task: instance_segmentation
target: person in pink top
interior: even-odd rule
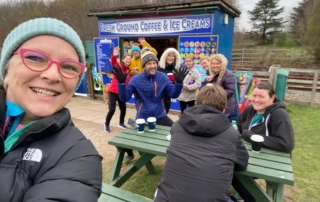
[[[111,131],[110,126],[110,122],[115,112],[116,106],[116,102],[118,102],[120,113],[119,127],[125,129],[128,127],[124,124],[125,114],[126,116],[126,103],[121,101],[118,95],[118,81],[115,75],[112,79],[111,83],[108,90],[108,104],[109,110],[106,117],[105,126],[105,131],[108,133],[112,132]],[[119,63],[117,57],[118,56],[120,52],[120,48],[119,47],[115,47],[112,55],[111,56],[111,64],[113,68],[116,68],[121,69],[122,72],[125,73],[129,71],[129,67],[131,63],[131,56],[129,55],[125,55],[122,57],[122,61],[123,62]],[[126,83],[128,83],[130,79],[129,75],[126,79]]]

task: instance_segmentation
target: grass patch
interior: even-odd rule
[[[295,135],[295,148],[293,151],[293,167],[295,179],[295,186],[291,188],[293,193],[294,201],[320,201],[320,195],[318,194],[318,190],[320,183],[320,173],[319,175],[320,165],[319,157],[320,149],[319,145],[320,137],[319,133],[320,131],[320,109],[302,105],[288,104],[288,110],[293,124]]]
[[[316,202],[320,201],[320,194],[318,194],[318,190],[320,183],[320,163],[319,159],[320,149],[319,145],[320,139],[320,108],[314,108],[306,105],[288,104],[287,107],[294,129],[295,135],[295,148],[293,152],[293,167],[295,179],[295,186],[285,186],[285,201],[308,202]],[[156,170],[156,175],[149,175],[145,167],[141,169],[130,178],[121,188],[129,191],[152,199],[162,174],[165,161],[165,157],[155,157],[152,161]],[[112,162],[109,162],[104,167],[104,182],[108,183],[108,178],[111,171]],[[264,182],[258,182],[263,186],[264,186]],[[124,165],[122,169],[127,168]]]

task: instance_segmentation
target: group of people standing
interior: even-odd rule
[[[208,74],[204,82],[201,81],[201,75],[194,66],[192,58],[188,57],[184,58],[184,64],[181,64],[181,60],[179,52],[174,48],[167,48],[163,53],[159,61],[157,58],[157,51],[148,44],[144,38],[139,38],[138,41],[142,48],[136,46],[132,47],[132,57],[126,54],[122,57],[122,61],[119,63],[116,57],[119,56],[120,51],[119,47],[115,47],[112,55],[111,56],[111,63],[115,70],[120,70],[124,74],[128,73],[125,84],[136,75],[142,73],[146,70],[143,58],[148,51],[155,55],[151,58],[157,63],[157,71],[166,74],[172,84],[176,82],[175,76],[183,67],[187,73],[182,82],[182,89],[178,96],[170,96],[166,90],[162,92],[158,92],[159,96],[160,108],[164,108],[165,113],[168,114],[171,106],[171,98],[176,98],[179,100],[181,113],[188,107],[194,106],[198,90],[199,89],[208,83],[216,83],[223,87],[227,94],[228,104],[225,114],[230,117],[230,119],[235,120],[238,115],[238,108],[235,101],[235,85],[233,73],[227,69],[227,64],[228,62],[224,55],[218,54],[212,57],[206,57],[201,60],[204,69],[206,69]],[[106,118],[105,127],[105,131],[111,133],[110,122],[116,107],[116,102],[118,102],[120,110],[120,114],[119,127],[124,129],[128,127],[124,123],[125,112],[126,114],[125,103],[131,97],[126,97],[126,100],[121,100],[118,91],[118,80],[116,76],[114,76],[109,88],[109,110]],[[133,93],[135,97],[137,112],[137,117],[143,106],[140,102],[139,98],[144,95]],[[161,87],[164,83],[159,83],[155,88]],[[169,121],[164,124],[170,126],[173,124]],[[155,117],[164,116],[159,112],[161,114],[156,114]]]

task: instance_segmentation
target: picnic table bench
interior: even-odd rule
[[[144,197],[127,191],[104,183],[102,185],[102,192],[98,202],[150,202],[153,200]]]
[[[157,125],[156,132],[150,132],[146,131],[143,133],[139,133],[132,127],[130,127],[109,140],[109,144],[117,147],[117,152],[108,183],[113,186],[119,187],[124,183],[136,172],[145,165],[150,175],[156,172],[151,161],[156,156],[166,156],[166,150],[170,143],[165,137],[170,134],[170,127],[161,126]],[[290,185],[294,185],[294,178],[290,154],[269,149],[263,147],[260,153],[255,153],[251,151],[251,144],[247,142],[244,142],[250,157],[247,169],[246,171],[235,172],[235,174],[238,178],[258,202],[270,202],[272,201],[279,202],[283,201],[284,184]],[[139,151],[140,157],[130,165],[127,169],[120,173],[123,159],[125,154],[124,149],[131,149]],[[265,191],[255,180],[255,178],[264,179],[267,185]]]

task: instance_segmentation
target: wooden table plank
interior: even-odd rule
[[[109,140],[109,144],[112,145],[119,147],[130,149],[141,151],[145,153],[148,153],[157,155],[162,156],[166,156],[166,151],[167,147],[154,145],[150,145],[149,143],[135,142],[134,142],[131,140],[120,138],[118,138],[117,136]]]
[[[267,168],[271,168],[279,171],[288,172],[292,173],[293,171],[292,166],[290,164],[286,164],[277,162],[272,162],[274,161],[260,159],[254,158],[249,158],[249,163],[250,165],[254,165],[263,167]]]
[[[146,198],[142,196],[137,195],[133,193],[120,189],[110,185],[102,183],[102,193],[103,193],[100,198],[98,199],[102,198],[107,200],[103,200],[101,199],[101,201],[106,202],[112,202],[110,201],[119,202],[117,201],[126,202],[149,202],[153,200]]]
[[[284,184],[293,185],[294,183],[294,177],[293,173],[289,172],[278,171],[270,168],[266,168],[259,166],[249,164],[246,171],[242,171],[238,172],[235,173],[240,173],[243,175],[249,176],[257,178],[266,179],[270,181],[279,183]]]
[[[288,153],[278,151],[272,150],[268,148],[262,147],[260,154],[261,153],[271,154],[276,156],[289,157],[290,159],[290,154]],[[251,143],[244,141],[243,141],[246,148],[251,151],[252,150],[251,145]]]
[[[142,141],[140,136],[128,134],[122,133],[118,138],[126,139],[127,140],[131,140],[133,143],[136,142],[146,143],[159,146],[168,147],[169,145],[169,141],[162,138],[162,140],[160,139],[156,139],[152,137],[146,136],[144,136],[143,141]]]

